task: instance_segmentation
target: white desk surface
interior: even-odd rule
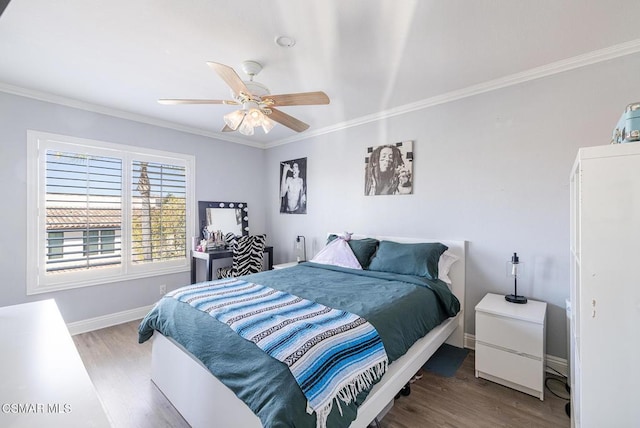
[[[0,347],[0,427],[109,427],[110,423],[82,361],[54,300],[50,299],[36,302],[4,307],[0,308],[0,336],[2,340]]]

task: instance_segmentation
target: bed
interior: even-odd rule
[[[307,263],[285,269],[265,272],[244,277],[252,282],[283,290],[297,296],[361,315],[378,330],[389,355],[389,364],[385,373],[372,388],[359,394],[355,404],[334,406],[326,426],[365,427],[391,407],[395,396],[414,374],[445,341],[457,347],[463,347],[466,242],[352,235],[353,240],[372,238],[382,242],[415,244],[439,242],[448,247],[447,253],[458,258],[449,271],[450,285],[438,280],[414,283],[409,275],[366,270],[358,272],[348,268]],[[225,325],[202,313],[192,317],[189,305],[164,297],[140,324],[140,342],[153,336],[152,365],[152,380],[191,426],[257,427],[316,426],[315,414],[307,414],[305,397],[285,365],[264,354],[256,346],[240,337]],[[385,326],[383,320],[392,316],[387,308],[389,301],[400,302],[393,317],[402,320],[398,325]],[[417,323],[430,326],[412,327],[410,318],[396,314],[422,312],[426,314]],[[436,299],[431,303],[419,301],[425,294],[441,294],[448,303]],[[429,311],[418,311],[416,305],[433,305]],[[447,297],[448,289],[456,297],[451,300]],[[450,308],[459,302],[457,314]],[[370,293],[371,287],[376,287],[376,293]]]

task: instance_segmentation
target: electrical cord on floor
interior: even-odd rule
[[[566,383],[566,382],[560,379],[552,377],[546,377],[545,381],[545,385],[548,390],[554,395],[559,398],[566,400],[570,400],[570,396],[564,396],[560,395],[553,391],[553,389],[549,386],[548,382],[551,381],[559,382],[561,383],[563,388],[565,387]]]
[[[564,396],[560,395],[555,392],[551,388],[548,384],[549,380],[550,381],[560,382],[568,393],[570,392],[567,376],[561,373],[557,370],[552,367],[548,366],[546,368],[551,370],[564,379],[560,379],[555,377],[545,377],[545,385],[548,390],[554,395],[559,398],[566,400],[570,400],[570,396]]]
[[[567,393],[571,394],[570,393],[570,387],[568,383],[568,376],[564,375],[557,370],[551,367],[547,366],[547,369],[550,369],[558,375],[564,379],[560,379],[556,377],[545,377],[545,387],[555,396],[561,399],[569,401],[565,405],[565,412],[569,418],[570,417],[571,409],[570,399],[571,399],[570,395],[568,397],[560,395],[553,391],[553,389],[549,386],[548,382],[551,381],[560,382],[563,386]]]
[[[546,366],[546,368],[551,370],[553,371],[560,376],[566,379],[567,379],[567,376],[563,374],[557,370],[550,366]]]
[[[548,371],[549,370],[553,370],[557,375],[566,379],[567,377],[568,376],[561,373],[557,370],[550,366],[547,366]]]

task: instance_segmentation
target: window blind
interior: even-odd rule
[[[34,269],[27,269],[27,295],[125,281],[187,271],[190,265],[187,238],[195,226],[193,204],[194,156],[146,148],[28,130],[27,219],[27,264]]]
[[[121,264],[122,202],[122,159],[87,154],[47,150],[46,155],[45,200],[47,237],[46,242],[46,273],[85,270]]]
[[[137,264],[184,258],[186,251],[186,169],[182,166],[150,162],[132,161],[132,172],[131,190],[132,198],[131,204],[132,232],[132,263]]]

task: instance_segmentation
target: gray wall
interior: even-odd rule
[[[196,155],[196,200],[242,200],[249,203],[251,233],[268,233],[268,243],[275,246],[275,262],[293,261],[295,235],[306,235],[310,257],[319,250],[328,231],[350,231],[388,235],[468,240],[466,333],[475,334],[474,307],[486,292],[509,293],[513,288],[505,273],[505,263],[516,250],[527,267],[519,289],[525,296],[549,302],[547,353],[566,358],[564,301],[568,294],[568,176],[578,147],[606,144],[625,104],[638,100],[640,56],[636,54],[469,98],[266,150],[253,148],[7,94],[0,93],[0,179],[6,185],[1,213],[0,268],[3,278],[0,306],[54,297],[68,323],[146,306],[158,300],[158,284],[165,283],[170,290],[189,282],[188,272],[27,297],[25,293],[26,220],[26,129],[30,129]],[[363,197],[365,147],[405,140],[414,140],[414,195]],[[308,157],[308,215],[279,214],[279,161]]]
[[[294,239],[299,233],[306,236],[309,254],[315,254],[322,245],[328,231],[346,231],[384,235],[468,240],[466,315],[466,333],[475,334],[474,307],[487,292],[511,293],[513,282],[506,277],[506,262],[516,250],[526,266],[526,274],[519,282],[519,294],[548,302],[547,353],[566,359],[565,299],[569,294],[569,197],[568,178],[578,147],[609,144],[611,132],[626,104],[640,100],[640,54],[590,66],[396,117],[269,149],[266,161],[269,226],[268,232],[275,247],[275,262],[294,261]],[[364,159],[367,147],[406,140],[414,140],[414,194],[409,196],[364,196]],[[278,208],[279,162],[300,157],[308,158],[308,209],[306,215],[280,214]]]
[[[266,229],[263,189],[261,182],[265,154],[264,150],[172,130],[26,98],[0,93],[0,182],[4,183],[3,208],[0,212],[2,231],[0,239],[0,271],[2,275],[0,306],[9,305],[54,297],[67,323],[99,317],[153,304],[159,297],[159,284],[166,284],[168,291],[190,282],[188,272],[30,296],[26,296],[26,263],[27,245],[25,241],[26,227],[26,133],[28,129],[102,141],[190,154],[196,156],[196,200],[235,200],[248,202],[251,232],[264,233]]]

